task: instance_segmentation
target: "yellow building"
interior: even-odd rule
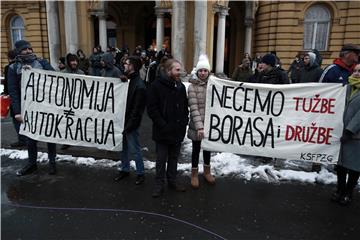
[[[239,64],[246,51],[252,55],[275,51],[286,70],[296,55],[316,47],[324,58],[323,63],[328,64],[337,56],[341,47],[345,43],[360,44],[360,1],[354,1],[216,1],[108,1],[94,0],[85,1],[1,1],[1,69],[7,64],[7,51],[13,47],[16,40],[23,39],[30,41],[38,57],[48,58],[55,67],[59,57],[82,48],[88,57],[94,46],[100,44],[104,50],[108,46],[122,47],[127,45],[132,52],[137,45],[159,47],[164,44],[171,49],[172,55],[183,63],[186,71],[190,72],[200,53],[204,52],[208,54],[214,72],[219,73],[231,74],[235,66]]]

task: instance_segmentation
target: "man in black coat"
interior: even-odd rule
[[[34,53],[30,44],[30,43],[24,40],[20,40],[15,43],[17,54],[15,63],[11,64],[7,75],[9,82],[8,89],[9,87],[9,93],[12,99],[11,106],[13,110],[15,119],[20,123],[23,121],[23,117],[21,114],[21,81],[22,73],[21,71],[23,67],[38,69],[50,70],[54,71],[53,67],[44,59],[38,59]],[[28,163],[23,168],[16,172],[17,176],[21,176],[29,174],[37,170],[37,141],[31,138],[27,138],[28,158]],[[55,163],[56,153],[56,145],[53,143],[47,143],[48,150],[49,164],[49,174],[56,174],[56,167]]]
[[[276,56],[272,54],[267,54],[263,56],[260,64],[261,64],[262,71],[255,77],[255,83],[279,84],[288,84],[289,80],[287,76],[287,73],[280,68],[281,67],[276,67]]]
[[[146,105],[146,89],[144,81],[140,77],[139,73],[142,63],[140,57],[136,56],[130,56],[125,61],[124,68],[126,77],[130,80],[128,90],[125,117],[125,121],[123,133],[123,149],[121,157],[121,166],[119,166],[119,174],[113,179],[118,182],[129,175],[130,167],[130,160],[135,160],[137,176],[135,184],[138,185],[142,184],[145,180],[144,175],[144,167],[143,158],[141,152],[141,148],[138,140],[139,136],[138,129],[141,123],[142,115]]]
[[[319,80],[323,72],[323,71],[320,67],[316,61],[316,54],[312,52],[309,52],[304,55],[304,69],[303,67],[300,71],[300,76],[299,81],[300,83],[315,82],[319,82]]]
[[[156,80],[151,85],[148,91],[148,101],[147,108],[148,114],[153,122],[153,139],[156,143],[157,160],[156,161],[156,184],[152,196],[157,197],[161,196],[163,192],[163,188],[165,180],[165,170],[169,188],[181,192],[185,191],[185,188],[179,185],[176,181],[178,156],[179,156],[181,144],[185,136],[186,128],[189,119],[188,115],[189,113],[185,86],[181,82],[180,77],[181,63],[174,59],[168,59],[164,64],[163,68]],[[167,171],[165,169],[167,162]]]

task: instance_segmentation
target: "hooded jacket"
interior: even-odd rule
[[[69,53],[66,56],[65,62],[65,66],[66,66],[64,70],[63,70],[60,72],[67,73],[80,74],[84,75],[85,73],[80,69],[79,68],[79,60],[77,56],[73,54]],[[76,60],[78,64],[76,68],[77,69],[72,69],[69,64],[72,59],[74,59]]]
[[[316,61],[316,56],[315,54],[310,52],[308,55],[310,59],[309,64],[304,66],[301,70],[300,68],[300,76],[299,81],[300,83],[315,82],[319,82],[319,80],[323,72],[323,71],[320,67]]]
[[[187,123],[189,119],[188,103],[184,84],[180,82],[176,82],[168,77],[164,71],[160,71],[157,78],[150,86],[148,90],[147,101],[147,111],[149,116],[153,122],[153,133],[152,137],[154,141],[166,144],[178,144],[182,142],[185,136]]]
[[[111,54],[113,53],[104,53],[101,59],[105,63],[105,67],[102,69],[101,74],[102,77],[111,77],[118,78],[122,75],[120,70],[114,65],[114,56]]]

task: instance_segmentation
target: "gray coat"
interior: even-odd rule
[[[340,155],[339,164],[344,167],[355,171],[360,172],[360,90],[349,100],[345,109],[344,116],[344,129],[351,131],[354,135],[353,139],[341,145],[341,151]]]
[[[188,89],[188,102],[190,110],[190,120],[187,137],[191,139],[191,140],[196,141],[200,141],[202,140],[198,138],[197,134],[197,130],[202,129],[204,128],[205,108],[206,95],[207,81],[202,81],[198,78],[190,80],[191,83]]]

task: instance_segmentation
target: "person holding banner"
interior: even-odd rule
[[[206,97],[207,81],[210,75],[210,65],[208,59],[206,55],[200,55],[199,60],[195,68],[195,78],[189,80],[191,84],[188,89],[188,102],[190,110],[190,121],[187,135],[192,141],[192,158],[191,181],[191,186],[196,189],[199,187],[198,171],[199,155],[201,147],[201,141],[204,136],[204,129],[205,109]],[[204,177],[207,182],[212,185],[215,184],[215,178],[211,175],[210,168],[210,152],[203,150],[204,168]]]
[[[141,68],[142,62],[139,56],[131,56],[126,59],[124,66],[124,72],[129,80],[130,80],[128,89],[125,114],[125,121],[123,133],[124,136],[123,141],[123,148],[121,158],[121,166],[119,166],[119,174],[113,179],[118,182],[129,175],[130,167],[130,160],[135,160],[137,177],[135,183],[136,185],[140,185],[145,181],[144,172],[144,165],[139,142],[139,135],[138,130],[140,126],[143,112],[144,112],[146,104],[146,89],[144,81],[140,77],[139,71]]]
[[[65,67],[61,72],[65,73],[80,74],[84,75],[85,74],[79,67],[79,59],[76,54],[69,53],[66,55],[65,62]],[[61,146],[61,150],[65,150],[69,148],[71,146],[66,144]]]
[[[169,188],[183,193],[186,189],[177,183],[177,167],[178,157],[180,153],[181,143],[184,139],[189,118],[188,117],[189,112],[185,86],[180,80],[181,68],[181,63],[177,60],[173,59],[169,59],[164,62],[163,66],[159,72],[159,75],[156,79],[150,86],[148,90],[148,97],[147,108],[148,114],[153,122],[153,130],[152,137],[156,144],[156,151],[157,155],[156,166],[156,175],[155,179],[156,185],[152,194],[154,198],[159,197],[164,193],[165,171]]]
[[[34,68],[39,69],[50,70],[54,71],[53,67],[44,59],[38,59],[34,53],[30,44],[30,43],[24,40],[20,40],[15,43],[15,45],[17,52],[16,62],[12,64],[9,68],[8,76],[9,82],[9,93],[12,99],[12,107],[15,115],[15,119],[19,122],[23,122],[23,118],[21,114],[21,86],[22,68]],[[29,174],[37,170],[37,141],[27,137],[28,158],[28,162],[23,168],[16,172],[17,176],[21,176]],[[56,167],[55,163],[56,153],[56,145],[53,143],[47,143],[48,150],[49,164],[49,174],[56,174]]]
[[[351,203],[353,191],[357,184],[360,174],[360,98],[360,64],[357,64],[354,69],[354,73],[348,78],[349,82],[348,91],[347,103],[344,114],[344,129],[343,134],[340,140],[341,142],[341,150],[338,165],[336,166],[337,176],[337,190],[333,194],[331,199],[342,205],[347,205]]]

